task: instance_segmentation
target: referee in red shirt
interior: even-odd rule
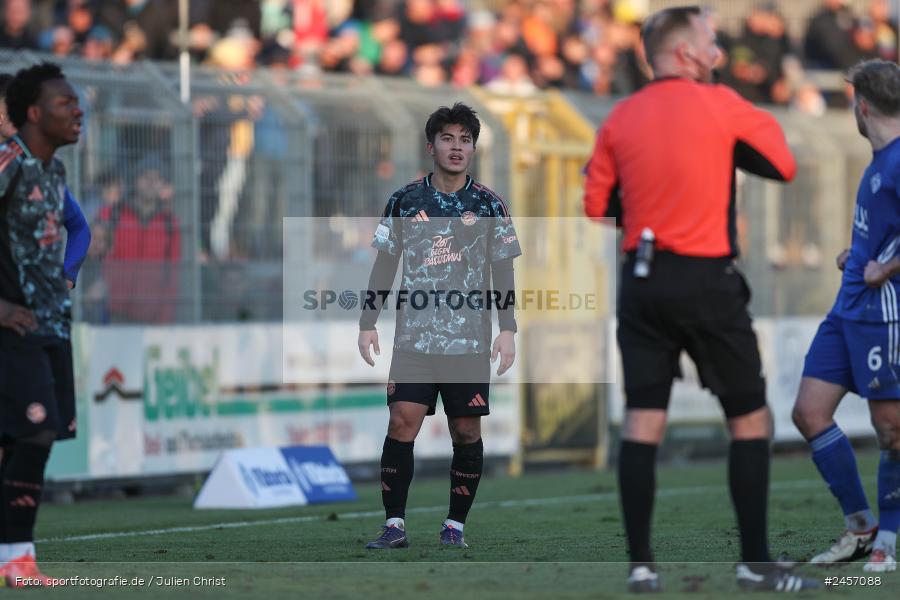
[[[751,291],[733,262],[737,255],[734,192],[735,167],[775,180],[791,181],[797,168],[778,123],[770,114],[751,105],[726,86],[711,84],[714,67],[721,55],[713,31],[699,7],[678,7],[655,13],[644,24],[641,37],[655,78],[648,86],[617,104],[601,128],[586,173],[584,204],[589,218],[616,217],[624,232],[623,250],[627,253],[621,276],[617,335],[624,369],[626,408],[618,466],[619,490],[631,560],[630,591],[659,591],[660,585],[650,544],[650,527],[655,491],[656,450],[663,438],[672,382],[679,375],[679,354],[685,349],[697,366],[702,384],[720,399],[732,439],[729,454],[729,483],[741,537],[741,561],[736,570],[740,587],[779,591],[816,585],[773,565],[769,554],[766,522],[771,424],[756,337],[747,308]],[[653,260],[644,260],[639,249],[643,232],[652,233]]]

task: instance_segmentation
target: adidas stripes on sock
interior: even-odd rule
[[[451,491],[450,495],[449,510],[447,518],[460,523],[464,523],[474,501],[483,470],[483,443],[481,439],[471,444],[453,444],[453,455],[450,474]]]
[[[414,471],[414,458],[413,454],[414,442],[401,442],[386,436],[381,459],[381,473],[382,499],[385,510],[386,519],[397,518],[405,518],[405,511],[410,484],[412,480]]]
[[[842,508],[847,528],[854,531],[864,531],[872,528],[875,524],[859,475],[853,449],[848,439],[836,423],[809,440],[813,460],[822,476]]]
[[[3,473],[0,502],[3,502],[3,517],[6,543],[33,542],[33,530],[41,498],[41,493],[44,481],[44,471],[50,452],[50,446],[17,442]]]

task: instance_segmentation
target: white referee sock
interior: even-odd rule
[[[405,531],[405,524],[404,519],[400,518],[390,518],[386,520],[385,526],[389,527],[394,526],[404,531]]]
[[[464,524],[454,520],[446,519],[443,524],[453,529],[463,532]]]

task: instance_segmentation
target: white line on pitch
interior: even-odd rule
[[[255,526],[262,526],[316,522],[326,520],[324,515],[309,515],[304,516],[244,521],[226,522],[206,525],[177,527],[137,531],[113,532],[39,539],[35,543],[86,541],[207,531],[221,529],[231,529]],[[614,492],[605,493],[531,499],[478,502],[478,508],[510,508],[532,506],[546,506],[579,502],[609,501],[618,499],[618,494]],[[662,489],[657,492],[656,498],[667,498],[728,491],[725,486],[717,485]],[[774,491],[800,489],[826,485],[819,479],[772,483],[770,490]],[[338,514],[337,520],[345,520],[380,517],[384,514],[383,508],[378,510],[350,512]],[[445,511],[447,504],[438,506],[411,508],[405,512],[415,514]]]

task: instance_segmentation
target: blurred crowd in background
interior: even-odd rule
[[[249,69],[258,65],[284,67],[311,72],[331,71],[409,77],[426,86],[480,84],[500,93],[527,94],[550,86],[591,91],[599,95],[629,94],[647,82],[649,75],[641,57],[640,26],[649,8],[649,0],[191,0],[187,45],[195,62],[231,69]],[[720,31],[720,43],[726,54],[720,69],[722,80],[756,103],[794,104],[807,112],[818,113],[828,104],[846,104],[840,94],[824,94],[804,76],[805,69],[845,70],[863,58],[897,59],[896,0],[871,0],[866,4],[844,0],[807,0],[813,10],[802,36],[790,37],[778,2],[752,3],[742,26]],[[0,48],[25,48],[123,63],[143,58],[163,60],[176,58],[181,41],[178,31],[178,0],[7,0],[3,2]],[[708,2],[710,19],[716,22],[715,2]]]

